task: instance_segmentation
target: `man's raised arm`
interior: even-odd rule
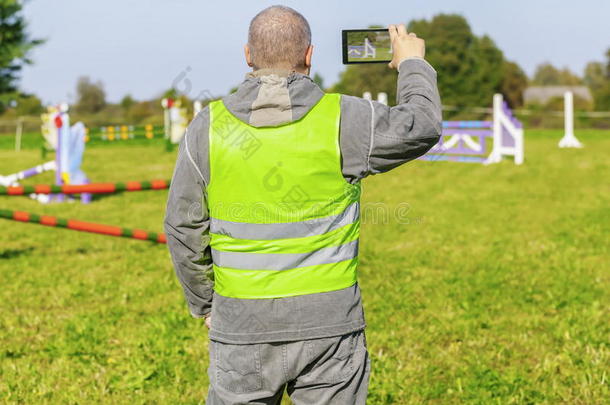
[[[385,172],[423,155],[438,142],[442,129],[442,117],[441,104],[436,81],[436,71],[423,58],[425,54],[425,42],[412,33],[408,34],[404,26],[390,26],[390,34],[393,46],[393,59],[389,67],[399,69],[397,89],[397,106],[389,107],[380,103],[349,96],[343,96],[342,101],[341,145],[344,161],[343,171],[345,177],[352,181],[374,174]]]

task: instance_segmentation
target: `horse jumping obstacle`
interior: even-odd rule
[[[516,119],[501,94],[495,94],[493,100],[493,121],[444,121],[441,139],[428,153],[418,159],[432,161],[445,161],[470,162],[487,164],[500,162],[504,156],[513,157],[516,165],[523,164],[524,156],[523,124]],[[387,93],[379,93],[377,101],[387,105]],[[363,99],[372,100],[371,92],[364,92]],[[493,141],[491,151],[488,156],[487,141]]]
[[[63,219],[52,216],[38,215],[20,211],[15,211],[0,209],[0,218],[22,222],[28,222],[53,227],[59,227],[79,231],[106,235],[110,236],[130,238],[134,239],[154,242],[164,244],[166,243],[166,234],[149,232],[137,229],[122,228],[117,226],[93,223],[70,219]]]
[[[501,94],[495,94],[493,100],[493,121],[443,121],[443,132],[440,140],[428,153],[420,158],[420,160],[470,162],[487,164],[500,162],[504,156],[513,157],[515,165],[523,164],[524,152],[523,125],[513,115]],[[492,141],[491,153],[487,154],[487,139]]]
[[[371,43],[367,37],[365,37],[363,45],[348,45],[348,53],[349,57],[354,58],[370,58],[368,57],[375,58],[376,56],[376,49]]]
[[[5,176],[0,175],[0,186],[6,187],[18,184],[19,181],[48,171],[52,171],[56,170],[56,161],[50,161],[43,164],[33,167],[29,169],[23,170],[16,173]]]
[[[0,186],[0,195],[7,195],[12,196],[34,194],[80,194],[84,193],[97,194],[104,194],[121,192],[125,191],[130,192],[137,191],[156,190],[160,190],[169,188],[170,180],[153,180],[140,182],[136,181],[113,183],[93,183],[81,185],[50,185],[46,184],[30,186]]]
[[[162,138],[164,134],[163,128],[159,126],[154,126],[149,124],[144,126],[125,125],[111,126],[104,126],[88,130],[85,138],[85,142],[89,142],[93,140],[108,141],[130,140],[140,138],[150,139],[157,138]]]
[[[18,181],[49,171],[54,171],[56,184],[60,186],[64,184],[86,184],[90,182],[80,168],[84,151],[85,126],[79,122],[70,127],[67,103],[56,107],[49,107],[47,113],[42,116],[43,123],[41,128],[43,136],[52,149],[55,149],[55,160],[5,176],[0,176],[0,187],[18,186]],[[52,196],[40,195],[32,195],[41,202],[58,201],[63,201],[64,196],[61,194]],[[91,202],[91,196],[83,192],[81,199],[83,203]]]
[[[164,117],[165,137],[167,140],[167,146],[168,150],[172,150],[172,145],[178,144],[184,135],[190,120],[187,115],[187,109],[183,107],[181,101],[170,98],[164,98],[161,102],[164,112]]]
[[[49,107],[46,114],[42,114],[42,134],[49,146],[55,150],[55,160],[36,167],[10,176],[13,180],[5,186],[18,186],[17,180],[29,177],[50,170],[55,171],[55,181],[58,186],[69,184],[75,185],[82,184],[88,184],[89,180],[81,169],[81,165],[85,147],[85,137],[86,129],[81,121],[71,126],[68,112],[69,106],[64,103],[56,107]],[[42,203],[53,201],[61,202],[66,197],[62,194],[50,195],[31,195]],[[84,203],[89,203],[91,199],[91,194],[83,193],[80,200]]]
[[[136,229],[132,229],[109,225],[86,222],[72,219],[62,219],[51,216],[38,215],[25,212],[0,209],[0,218],[22,222],[28,222],[86,232],[145,240],[161,243],[166,243],[166,238],[164,234],[159,234]],[[154,180],[141,182],[132,181],[121,183],[100,183],[77,185],[54,185],[18,186],[0,187],[0,195],[14,196],[32,194],[49,194],[53,193],[62,194],[73,194],[114,193],[126,191],[160,190],[169,188],[170,180]]]

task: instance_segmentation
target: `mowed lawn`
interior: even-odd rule
[[[520,167],[508,162],[490,166],[442,162],[415,162],[365,181],[360,276],[368,325],[367,336],[373,365],[369,404],[607,404],[610,397],[610,170],[610,132],[579,131],[584,150],[561,150],[556,147],[561,131],[531,131],[526,132],[526,163]],[[32,404],[61,403],[202,404],[207,390],[207,333],[201,321],[190,318],[164,245],[0,220],[0,402]],[[161,232],[167,191],[108,195],[87,206],[76,203],[42,205],[26,197],[0,197],[0,207]],[[175,153],[166,153],[161,142],[153,141],[152,145],[120,143],[111,146],[89,145],[83,167],[93,181],[146,180],[171,177]],[[0,173],[6,174],[41,162],[38,151],[28,149],[18,154],[7,148],[0,150]],[[53,177],[47,173],[24,184],[47,182]]]

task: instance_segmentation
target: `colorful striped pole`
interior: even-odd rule
[[[165,244],[166,238],[165,234],[148,232],[142,230],[123,228],[116,226],[92,223],[70,219],[64,219],[43,215],[38,215],[20,211],[15,211],[0,209],[0,218],[22,222],[29,222],[52,227],[59,227],[79,231],[119,237],[123,237],[141,240],[145,240]]]
[[[23,186],[12,186],[6,187],[0,186],[0,195],[14,195],[43,194],[74,194],[87,193],[96,194],[113,193],[127,191],[159,190],[169,188],[170,180],[154,180],[152,181],[135,182],[137,181],[114,183],[95,183],[80,185],[45,185]]]
[[[0,176],[0,185],[8,186],[20,180],[28,178],[47,171],[56,170],[56,161],[50,161],[43,164],[12,174],[5,176]]]

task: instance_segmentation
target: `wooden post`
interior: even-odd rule
[[[19,117],[17,120],[16,134],[15,139],[15,151],[20,153],[22,140],[23,124],[23,118]]]

